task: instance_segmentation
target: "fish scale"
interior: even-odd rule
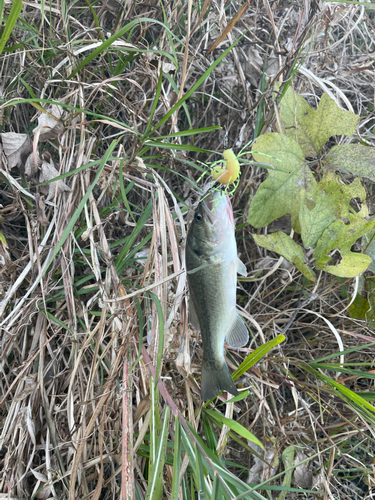
[[[246,276],[246,269],[244,265],[238,258],[234,230],[234,221],[232,208],[228,197],[215,190],[204,197],[198,206],[188,233],[186,248],[186,267],[189,286],[190,300],[190,318],[193,325],[201,331],[203,347],[201,394],[203,400],[212,399],[222,390],[226,390],[235,396],[239,393],[232,379],[224,357],[224,346],[225,338],[231,347],[241,347],[248,342],[248,331],[242,319],[236,309],[236,292],[237,272]]]

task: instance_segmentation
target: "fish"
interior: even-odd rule
[[[185,261],[189,291],[189,319],[191,324],[201,331],[203,350],[201,377],[201,397],[203,401],[213,399],[220,391],[225,390],[234,396],[239,394],[224,357],[224,340],[233,348],[243,347],[248,342],[249,334],[247,327],[236,309],[236,297],[237,275],[247,276],[246,267],[237,255],[233,210],[228,196],[221,191],[214,190],[203,196],[196,210],[188,232],[185,251]]]

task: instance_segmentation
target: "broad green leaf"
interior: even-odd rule
[[[276,337],[272,339],[258,348],[250,354],[245,359],[235,371],[232,375],[233,380],[236,380],[254,365],[268,353],[268,352],[281,343],[285,341],[285,336],[281,334]]]
[[[301,198],[301,189],[305,183],[313,186],[315,182],[311,171],[308,167],[304,167],[304,155],[301,149],[293,139],[277,133],[269,133],[259,137],[253,146],[252,153],[255,161],[271,164],[274,168],[269,170],[269,176],[259,187],[251,203],[248,219],[249,223],[257,228],[266,226],[274,220],[288,214],[292,215],[292,227],[298,231],[299,225],[298,220]]]
[[[259,245],[282,256],[289,261],[293,263],[296,267],[305,277],[311,281],[315,281],[315,273],[304,263],[305,259],[302,247],[295,242],[290,236],[282,232],[276,232],[266,236],[262,235],[253,235],[255,242]]]
[[[286,136],[295,140],[299,145],[305,156],[315,156],[321,152],[322,148],[329,138],[334,135],[345,135],[350,136],[355,132],[359,117],[352,112],[342,110],[327,94],[323,94],[319,103],[317,111],[311,108],[305,99],[294,93],[293,89],[289,87],[280,103],[280,113],[282,125]]]
[[[375,148],[354,144],[344,144],[333,147],[329,152],[324,159],[324,165],[331,170],[338,170],[344,172],[349,172],[354,175],[367,178],[375,182]]]
[[[232,430],[244,438],[256,444],[264,450],[263,444],[251,433],[243,426],[237,422],[233,420],[226,417],[219,412],[214,410],[209,409],[205,409],[204,412],[210,416],[214,421],[219,422],[225,425]]]
[[[366,316],[370,309],[370,305],[367,299],[361,295],[357,294],[352,304],[349,306],[348,311],[350,315],[351,318],[356,319],[366,320]]]
[[[348,311],[350,315],[353,319],[359,319],[366,320],[369,324],[370,328],[375,326],[375,280],[373,276],[365,278],[365,289],[367,293],[367,297],[358,294],[351,305],[349,306]]]
[[[366,234],[363,236],[362,245],[363,249],[364,247],[364,253],[369,256],[372,260],[371,264],[369,265],[368,270],[371,270],[375,275],[375,232],[374,230]]]
[[[313,190],[305,189],[301,191],[302,201],[300,211],[301,237],[305,248],[315,247],[318,240],[323,232],[337,217],[343,197],[338,184],[334,181],[328,182],[321,182],[314,186]]]

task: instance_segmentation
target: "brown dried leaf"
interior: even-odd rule
[[[276,473],[279,465],[279,459],[277,453],[276,446],[271,442],[266,443],[266,450],[262,450],[260,446],[249,441],[248,440],[248,445],[259,455],[263,457],[263,460],[258,457],[259,456],[254,455],[254,464],[249,470],[249,474],[247,480],[247,484],[258,484],[266,479],[273,477]]]
[[[306,462],[297,466],[294,473],[294,482],[295,486],[304,489],[311,489],[313,482],[313,474],[309,466],[309,462]],[[307,458],[303,452],[298,452],[295,459],[295,465],[301,462]]]
[[[29,178],[35,178],[39,171],[37,164],[35,162],[35,157],[33,153],[29,155],[25,163],[25,176]],[[38,164],[40,161],[39,154],[37,151],[37,156]]]
[[[47,195],[47,201],[50,201],[54,196],[59,194],[65,191],[71,191],[71,189],[61,180],[50,183],[44,186],[40,186],[40,192]],[[39,182],[42,183],[53,179],[59,176],[59,172],[57,171],[55,167],[52,159],[48,162],[45,160],[42,162],[40,175],[39,178]]]
[[[45,210],[46,206],[45,203],[45,199],[43,195],[42,196],[38,193],[35,194],[35,195],[37,214],[37,219],[39,223],[43,226],[48,226],[49,224],[49,220],[46,215]]]
[[[8,165],[9,169],[16,167],[20,167],[23,163],[22,158],[29,154],[32,150],[32,146],[27,134],[21,134],[13,132],[8,132],[6,133],[1,133],[0,135],[2,139],[3,149],[6,156],[8,160]]]
[[[54,104],[47,110],[49,114],[43,113],[38,119],[38,126],[34,130],[34,135],[37,141],[41,141],[43,142],[51,139],[55,139],[60,134],[61,134],[64,128],[62,123],[59,121],[63,113],[61,106]]]

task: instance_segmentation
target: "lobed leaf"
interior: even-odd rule
[[[375,228],[375,218],[366,221],[367,213],[367,207],[363,207],[359,213],[349,219],[349,223],[343,220],[336,220],[324,231],[314,251],[314,255],[317,267],[337,276],[344,277],[354,277],[359,275],[366,270],[371,263],[371,257],[364,254],[352,252],[351,247],[361,236]],[[335,250],[339,250],[341,254],[341,261],[336,265],[327,265],[331,257],[331,252]]]
[[[296,267],[305,277],[311,281],[316,281],[315,274],[304,262],[305,258],[302,247],[295,242],[290,236],[282,232],[277,232],[266,236],[262,235],[253,235],[255,242],[259,245],[282,256],[289,261],[293,263]]]
[[[317,110],[311,108],[307,101],[297,94],[289,86],[280,104],[280,112],[281,122],[286,136],[296,141],[302,150],[305,156],[315,156],[321,153],[322,148],[329,138],[334,135],[345,135],[350,136],[355,132],[359,117],[351,111],[343,111],[328,94],[323,94],[319,103]]]
[[[338,170],[344,172],[349,172],[354,175],[367,178],[375,182],[375,171],[374,167],[375,163],[375,148],[356,144],[343,144],[334,147],[331,149],[324,159],[324,165],[331,170]]]
[[[299,232],[299,226],[298,219],[301,201],[301,188],[306,183],[314,186],[316,182],[310,169],[304,166],[305,161],[303,151],[293,139],[279,133],[269,133],[259,137],[253,146],[252,153],[256,162],[268,161],[275,169],[269,171],[269,176],[260,186],[255,195],[250,206],[248,222],[256,228],[265,227],[274,220],[287,214],[291,215],[293,228]]]
[[[309,186],[301,191],[302,200],[300,212],[301,235],[305,248],[311,247],[315,247],[324,230],[329,227],[331,223],[338,219],[345,218],[349,218],[352,213],[352,209],[350,205],[351,198],[359,198],[361,202],[365,202],[365,191],[360,182],[360,179],[356,179],[351,185],[345,185],[338,181],[334,174],[328,173],[323,178],[319,184],[315,184],[313,187]]]

